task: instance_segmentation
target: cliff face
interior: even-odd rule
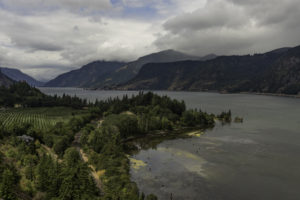
[[[200,91],[211,90],[229,92],[267,92],[274,93],[297,94],[300,90],[300,77],[299,66],[300,52],[299,54],[300,46],[293,48],[286,48],[262,54],[239,56],[226,56],[218,57],[212,60],[204,61],[185,61],[169,63],[153,63],[144,65],[136,77],[125,84],[120,86],[119,89],[123,89],[138,90],[142,89],[159,90],[181,90]]]

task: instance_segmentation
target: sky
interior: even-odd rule
[[[0,0],[0,67],[17,68],[39,80],[49,80],[64,72],[79,68],[83,65],[95,60],[118,61],[132,61],[141,56],[167,49],[172,49],[196,56],[202,56],[212,53],[219,55],[246,54],[260,53],[282,47],[291,47],[300,45],[300,0],[294,0],[147,0]]]

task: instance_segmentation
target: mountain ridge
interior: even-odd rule
[[[0,71],[8,77],[15,81],[24,81],[28,83],[29,85],[34,86],[41,86],[45,83],[36,80],[30,76],[22,72],[21,70],[13,68],[0,67]]]
[[[120,62],[116,62],[121,64],[119,65],[108,66],[109,64],[114,62],[99,61],[92,62],[84,66],[79,69],[73,70],[60,75],[54,79],[49,81],[44,85],[47,87],[74,87],[97,88],[105,88],[124,83],[128,81],[136,75],[144,64],[152,62],[171,62],[182,60],[200,60],[201,57],[192,56],[171,49],[162,51],[143,56],[134,61],[126,63]],[[91,65],[95,66],[93,70],[94,74],[90,74],[84,69],[89,69],[89,66],[93,66]],[[81,78],[73,74],[80,73],[81,75],[87,77]],[[212,54],[209,56],[203,59],[210,59],[216,55]],[[78,80],[81,80],[81,83],[78,83]],[[93,79],[93,81],[87,80],[89,79]],[[94,64],[98,62],[97,66]],[[100,68],[97,71],[96,68]]]
[[[263,92],[291,94],[298,94],[300,91],[300,46],[292,48],[283,48],[274,50],[263,54],[259,54],[239,56],[220,56],[214,59],[206,61],[184,61],[169,63],[152,63],[144,65],[136,77],[132,79],[125,84],[120,85],[115,89],[140,90],[178,90],[201,91],[239,92]]]
[[[64,73],[51,80],[44,85],[46,87],[88,87],[91,85],[99,84],[99,82],[105,84],[106,78],[107,76],[115,70],[126,64],[122,62],[116,62],[110,61],[112,62],[100,61],[95,61],[81,67],[81,68]]]

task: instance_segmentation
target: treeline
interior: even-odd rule
[[[81,108],[88,105],[87,101],[79,98],[75,96],[73,97],[66,95],[59,97],[57,95],[53,96],[49,96],[44,94],[37,89],[29,85],[25,82],[17,82],[7,87],[3,87],[5,86],[0,87],[0,106],[7,107],[12,107],[16,106],[25,107],[44,107],[63,106],[77,108]]]
[[[145,93],[141,92],[137,96],[133,95],[130,99],[125,95],[122,99],[116,98],[103,101],[97,101],[95,102],[93,111],[99,115],[109,119],[105,120],[115,124],[122,130],[122,134],[126,137],[137,134],[143,134],[155,130],[172,130],[177,128],[188,127],[213,126],[215,117],[213,114],[209,114],[200,110],[187,110],[184,101],[179,101],[166,96],[160,96],[150,92]]]
[[[227,111],[227,112],[225,111],[224,110],[221,114],[217,115],[217,119],[221,121],[223,123],[230,123],[232,121],[232,117],[231,110]],[[237,116],[236,119],[238,118]]]
[[[98,101],[97,99],[94,105],[98,110],[98,113],[105,115],[114,114],[118,114],[124,111],[127,111],[134,108],[134,107],[145,106],[158,106],[163,107],[170,110],[178,115],[179,115],[186,110],[186,106],[184,102],[183,101],[179,101],[175,99],[171,99],[167,96],[160,96],[150,92],[145,93],[140,91],[138,95],[133,95],[129,98],[126,94],[121,99],[117,97],[112,99],[113,98],[109,98],[106,100]]]

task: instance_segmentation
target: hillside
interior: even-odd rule
[[[151,63],[146,65],[142,68],[137,76],[125,84],[118,87],[118,89],[122,89],[139,90],[143,89],[162,90],[180,90],[203,91],[240,92],[261,92],[274,93],[297,94],[300,90],[300,46],[293,48],[284,48],[276,50],[263,54],[256,54],[252,56],[248,55],[242,56],[224,56],[218,57],[212,60],[204,61],[185,61],[169,63]]]
[[[298,47],[291,49],[276,61],[276,63],[270,68],[268,70],[265,74],[264,78],[261,82],[260,87],[260,91],[265,92],[275,93],[296,94],[300,94],[300,45]]]
[[[1,69],[0,71],[0,86],[8,86],[12,84],[13,82],[13,80],[12,80],[6,76],[1,72]]]
[[[41,86],[45,83],[36,80],[28,75],[24,73],[17,69],[11,68],[0,68],[0,69],[4,75],[5,73],[5,75],[13,80],[18,81],[26,81],[29,85],[34,86]]]
[[[97,88],[108,88],[114,85],[126,82],[135,76],[139,71],[143,65],[148,63],[167,62],[172,62],[184,60],[199,60],[202,58],[187,55],[183,53],[172,50],[163,51],[144,56],[135,61],[129,63],[115,62],[107,62],[101,61],[93,62],[84,66],[80,69],[71,71],[61,75],[54,79],[48,82],[45,86],[50,87],[74,87]],[[214,54],[210,54],[202,59],[210,59],[216,57]]]
[[[148,63],[160,63],[173,62],[187,60],[199,60],[203,59],[200,57],[192,56],[176,51],[172,50],[164,50],[166,51],[162,51],[155,53],[151,54],[141,57],[135,61],[131,62],[119,69],[115,72],[112,75],[110,84],[112,85],[117,84],[124,83],[132,78],[137,75],[142,66]],[[217,57],[213,54],[212,54],[203,58],[204,59],[210,59],[213,57]]]
[[[61,75],[50,81],[45,84],[46,87],[82,87],[84,88],[91,87],[99,85],[105,85],[106,83],[109,79],[110,74],[112,73],[119,68],[125,65],[125,63],[121,62],[113,62],[99,61],[95,61],[84,66],[79,69],[68,72]]]

